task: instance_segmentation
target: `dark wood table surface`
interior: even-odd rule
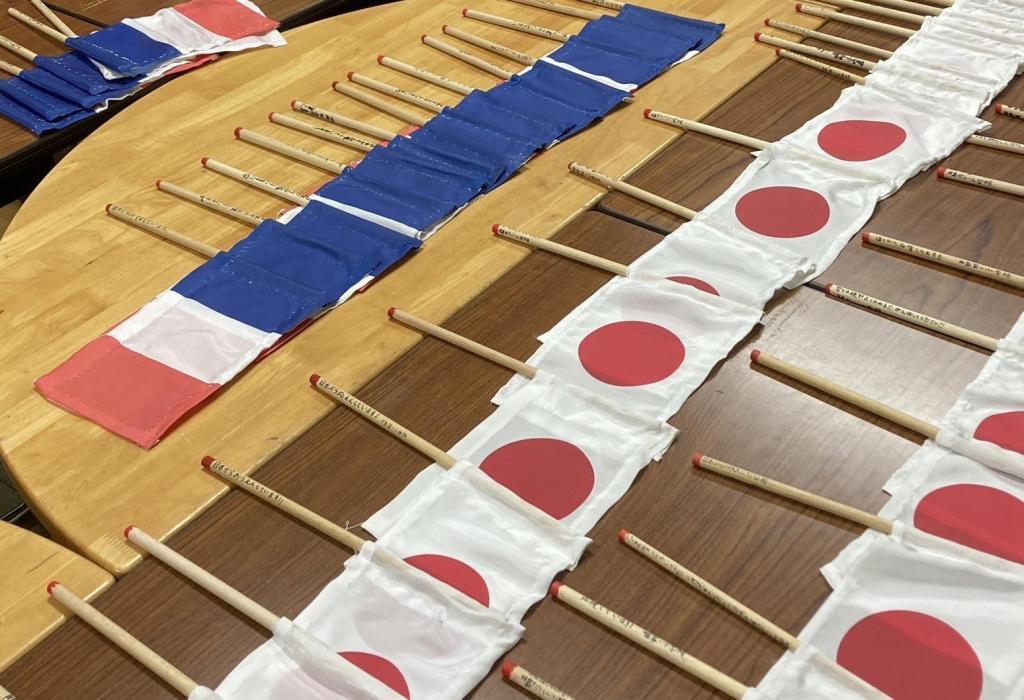
[[[750,366],[748,352],[756,346],[931,421],[937,421],[986,360],[986,353],[830,299],[813,288],[780,293],[767,308],[764,326],[737,347],[671,421],[681,433],[663,461],[651,465],[591,534],[595,542],[567,582],[747,684],[755,685],[783,650],[615,541],[618,529],[626,527],[789,630],[797,633],[829,593],[817,570],[859,534],[859,528],[692,469],[689,458],[698,450],[866,509],[877,509],[886,501],[880,487],[916,447],[918,437]],[[294,615],[340,570],[348,552],[247,495],[235,491],[169,541],[171,546],[281,615]],[[428,461],[345,409],[338,409],[257,472],[257,479],[337,521],[359,523],[384,504]],[[158,563],[147,560],[95,601],[97,606],[201,683],[214,686],[244,655],[267,637],[264,632]],[[713,698],[715,692],[549,598],[527,615],[525,639],[509,656],[579,698]],[[1024,268],[1020,199],[936,180],[933,170],[920,175],[882,205],[868,226],[875,230],[1021,272]],[[439,446],[449,447],[493,410],[487,399],[509,376],[507,371],[428,338],[371,382],[359,396]],[[893,254],[868,249],[855,239],[824,278],[999,336],[1024,309],[1024,294]],[[606,281],[606,274],[538,251],[446,322],[446,326],[522,359],[537,347],[534,339]],[[2,683],[24,700],[174,698],[172,691],[74,619],[5,672]],[[770,139],[786,134],[832,103],[842,85],[801,66],[782,61],[720,107],[710,122]],[[750,158],[742,149],[688,133],[634,176],[633,182],[697,208],[723,191]],[[561,232],[556,240],[625,262],[657,243],[659,234],[606,214],[590,211]],[[964,146],[949,161],[957,167],[1024,182],[1024,168],[1016,157]],[[670,229],[679,222],[615,194],[603,205]],[[478,699],[522,698],[493,671],[473,695]],[[1024,141],[1024,127],[999,116],[994,134]],[[1024,101],[1020,80],[1006,95]],[[305,376],[295,376],[295,391],[309,390]]]

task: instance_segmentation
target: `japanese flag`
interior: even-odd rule
[[[573,533],[564,525],[510,493],[466,462],[461,462],[448,471],[434,464],[424,471],[394,500],[364,523],[363,527],[377,537],[377,544],[417,568],[461,591],[470,598],[514,620],[519,620],[530,606],[544,597],[555,575],[563,570],[574,568],[589,540]]]
[[[862,169],[875,175],[883,176],[889,183],[891,192],[895,191],[910,178],[951,153],[969,136],[988,127],[988,123],[973,116],[949,111],[937,111],[927,104],[870,87],[857,85],[845,89],[832,107],[780,141],[781,144],[808,151],[821,158]]]
[[[1024,38],[1021,34],[1017,25],[1007,20],[993,20],[989,17],[981,16],[967,5],[961,4],[943,11],[940,15],[926,19],[922,29],[926,27],[937,36],[969,44],[977,50],[986,50],[1007,57],[1012,57],[1019,61],[1024,60]]]
[[[936,440],[940,445],[977,460],[988,466],[1024,479],[1024,356],[1015,351],[1010,343],[1005,341],[991,356],[976,379],[967,386],[940,424],[940,430]]]
[[[630,267],[630,276],[638,278],[656,277],[691,286],[698,290],[761,309],[778,289],[807,273],[811,265],[805,258],[763,245],[756,245],[758,241],[744,241],[720,232],[706,222],[705,215],[699,215],[694,220],[683,224],[637,260]]]
[[[877,690],[807,644],[803,644],[795,651],[789,651],[780,658],[756,687],[744,694],[743,700],[884,700],[889,697]]]
[[[928,441],[888,480],[885,489],[892,497],[879,514],[904,528],[913,528],[971,549],[1020,564],[1024,564],[1024,481],[990,469],[967,457],[948,450]]]
[[[779,144],[769,144],[757,157],[726,192],[704,210],[705,222],[744,240],[808,259],[814,266],[813,274],[804,275],[786,286],[791,288],[822,272],[831,264],[848,241],[857,233],[873,212],[876,202],[890,191],[891,185],[880,175],[815,156],[809,152]]]
[[[279,700],[283,698],[302,698],[306,700],[333,700],[340,697],[349,700],[401,700],[402,696],[373,676],[336,653],[286,618],[281,618],[275,627],[273,638],[256,649],[234,668],[217,689],[216,694],[207,696],[192,694],[188,700]]]
[[[922,28],[902,44],[895,52],[891,60],[899,60],[926,67],[930,71],[953,76],[960,80],[988,88],[989,100],[1003,90],[1017,74],[1018,62],[1013,55],[994,56],[982,46],[977,48],[959,43],[952,43],[940,34],[936,35],[926,29]]]
[[[517,642],[522,632],[521,626],[457,593],[424,572],[381,554],[373,543],[366,543],[358,556],[348,559],[343,574],[326,586],[312,603],[295,618],[296,623],[347,661],[362,669],[407,700],[454,700],[463,698],[481,681],[499,657]]]
[[[611,280],[540,338],[542,346],[528,361],[531,365],[602,398],[622,410],[662,421],[673,415],[721,359],[760,321],[761,311],[675,282],[619,277]],[[530,382],[519,375],[504,386],[493,400],[501,405]]]
[[[943,541],[929,537],[925,545],[918,544],[912,530],[899,540],[869,530],[845,549],[838,558],[821,570],[834,590],[800,635],[802,643],[810,644],[871,685],[895,699],[1002,700],[1024,696],[1024,568],[993,558],[989,567],[960,557],[961,548],[950,544],[951,552],[942,550]]]
[[[933,110],[947,110],[975,116],[989,103],[996,92],[992,85],[958,73],[928,67],[909,58],[902,58],[897,52],[892,58],[878,62],[875,68],[865,77],[865,84],[888,92],[896,96],[910,94],[917,100],[931,104]]]

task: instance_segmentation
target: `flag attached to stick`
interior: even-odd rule
[[[808,644],[803,644],[795,651],[788,651],[777,661],[758,685],[744,696],[744,700],[884,700],[889,697],[823,655]]]

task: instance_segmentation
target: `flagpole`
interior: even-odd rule
[[[837,51],[810,46],[799,42],[795,42],[780,38],[773,35],[755,31],[754,38],[755,42],[765,45],[798,53],[825,59],[862,69],[870,72],[877,66],[877,62],[857,57]]]
[[[331,111],[322,109],[316,106],[297,100],[292,100],[290,104],[293,111],[309,115],[338,126],[343,126],[384,141],[390,141],[399,136],[399,134]]]
[[[203,167],[289,202],[302,206],[309,202],[308,198],[290,189],[267,180],[252,173],[237,168],[208,157],[202,157],[201,162]]]
[[[211,210],[228,216],[251,226],[256,226],[263,222],[263,217],[223,202],[203,194],[198,193],[165,180],[157,180],[155,185],[158,190],[166,192]]]
[[[755,349],[751,353],[751,360],[753,364],[759,365],[796,380],[842,401],[885,419],[930,439],[935,439],[940,431],[937,427],[915,417],[814,374],[808,371]]]
[[[293,146],[276,139],[242,127],[237,127],[234,131],[235,138],[240,140],[266,149],[292,159],[334,174],[339,174],[346,168],[345,164],[318,154],[308,150]]]
[[[41,0],[31,0],[31,2],[42,15],[59,31],[67,37],[74,37],[79,36],[72,29]]]
[[[815,39],[838,46],[867,53],[884,59],[891,58],[894,52],[882,48],[807,28],[772,18],[765,18],[765,26],[777,29],[807,38]]]
[[[599,19],[605,15],[601,13],[573,7],[550,0],[507,0],[510,2],[534,7],[565,15],[587,20],[594,20]]]
[[[366,104],[407,124],[421,126],[426,123],[426,119],[394,105],[363,91],[356,89],[340,81],[334,81],[331,86],[335,91]]]
[[[905,21],[914,24],[919,25],[923,24],[925,17],[921,15],[888,8],[857,0],[827,0],[828,3],[845,9],[852,9],[861,11],[883,17]]]
[[[277,124],[345,146],[364,153],[370,151],[378,145],[373,143],[326,128],[307,123],[293,117],[276,112],[270,112],[267,119],[271,122]]]
[[[57,581],[51,581],[47,587],[47,592],[53,599],[72,612],[109,641],[126,653],[182,695],[187,697],[200,685],[90,604],[81,598],[65,585]],[[6,697],[14,698],[0,687],[0,700]]]
[[[445,23],[441,28],[443,33],[473,45],[509,59],[526,66],[534,65],[537,59],[527,53],[521,52],[506,46],[452,26]]]
[[[995,106],[995,110],[997,114],[1005,115],[1019,119],[1024,119],[1024,109],[1007,105],[998,102]]]
[[[798,649],[800,643],[799,639],[785,630],[702,578],[635,535],[623,529],[619,533],[619,541],[661,567],[717,604],[772,639],[792,650]]]
[[[23,23],[41,33],[57,41],[62,45],[66,45],[67,37],[62,32],[39,21],[13,7],[8,7],[8,14]]]
[[[572,247],[545,239],[535,237],[518,230],[499,224],[495,224],[492,229],[494,235],[509,240],[519,242],[537,249],[544,250],[555,254],[619,276],[629,276],[629,266],[605,258],[582,251]]]
[[[0,35],[0,45],[6,48],[17,55],[29,61],[34,63],[38,55],[21,45],[2,35]]]
[[[912,36],[916,30],[906,28],[895,25],[836,11],[832,9],[812,4],[797,2],[795,8],[798,12],[863,28],[872,29],[887,34],[906,38]]]
[[[855,84],[864,85],[866,81],[864,77],[839,68],[791,51],[783,49],[775,49],[776,55],[815,69],[832,76],[840,78]]]
[[[745,685],[687,653],[678,647],[659,637],[599,603],[587,597],[565,584],[557,581],[551,585],[551,594],[554,599],[561,601],[570,607],[670,663],[701,681],[708,684],[732,698],[739,700],[750,689]]]
[[[506,660],[501,667],[502,676],[507,680],[533,695],[542,700],[573,700],[575,699],[511,660]]]
[[[425,34],[420,37],[423,44],[479,69],[503,80],[510,80],[514,74],[479,57]]]
[[[549,28],[501,16],[470,9],[465,7],[462,11],[462,16],[471,19],[531,35],[564,43],[570,39],[571,35]]]
[[[862,235],[863,242],[906,254],[916,258],[932,262],[1009,285],[1019,289],[1024,289],[1024,275],[1020,275],[976,262],[937,251],[904,241],[872,232],[865,231]]]
[[[106,209],[107,214],[128,223],[132,224],[149,232],[158,237],[183,247],[207,259],[213,257],[222,251],[218,248],[196,240],[184,234],[169,228],[155,221],[141,216],[116,204],[107,204]]]
[[[937,176],[941,179],[953,180],[959,182],[998,192],[1024,197],[1024,185],[1004,181],[980,175],[947,168],[941,166],[937,171]]]
[[[441,112],[446,108],[444,104],[421,96],[413,92],[402,89],[385,82],[377,80],[353,71],[349,71],[346,76],[348,81],[401,100],[436,114]]]
[[[577,162],[569,163],[570,172],[595,182],[611,190],[618,191],[691,221],[699,212],[625,182],[620,179],[611,177]]]
[[[468,95],[472,93],[474,88],[450,79],[417,66],[403,62],[382,54],[377,56],[377,63],[396,71],[419,79],[462,95]]]
[[[17,700],[16,696],[1,685],[0,686],[0,700]]]
[[[771,142],[697,121],[688,119],[649,108],[644,111],[644,118],[675,126],[681,129],[695,132],[748,147],[753,150],[764,150]]]
[[[531,379],[536,376],[537,369],[526,363],[448,330],[404,311],[391,307],[388,311],[389,317],[403,324],[483,358],[491,361],[516,373]]]
[[[625,8],[625,3],[620,2],[617,0],[579,0],[581,1],[596,6],[604,7],[613,10],[620,11]]]

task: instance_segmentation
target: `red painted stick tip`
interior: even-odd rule
[[[321,378],[319,374],[313,373],[315,374],[310,375],[309,380],[311,384],[315,386],[319,382]]]
[[[209,157],[205,156],[201,158],[201,165],[206,168],[209,158]]]
[[[109,203],[105,205],[105,212],[110,215],[110,211],[113,206],[114,206],[113,203]]]
[[[937,169],[937,173],[936,173],[938,178],[945,178],[946,170],[948,170],[944,167],[941,167]]]
[[[427,34],[422,34],[420,38],[421,42],[421,43],[425,43],[425,39],[427,38]]]
[[[448,24],[443,24],[441,30],[442,28],[442,33],[447,33]]]
[[[695,468],[700,468],[704,455],[699,452],[695,452],[692,457],[692,462]]]
[[[620,529],[618,533],[618,539],[620,543],[625,543],[626,539],[631,534],[625,529]]]
[[[870,243],[870,233],[869,231],[865,231],[863,232],[862,233],[861,238],[864,243]]]
[[[549,589],[549,592],[552,598],[558,599],[558,593],[560,589],[564,584],[562,582],[555,580],[557,581],[553,581]]]
[[[293,99],[290,103],[290,108],[293,110],[297,109],[296,108],[296,104],[298,101],[297,99]]]
[[[831,295],[832,291],[833,283],[827,283],[825,286],[825,293]]]
[[[497,236],[499,234],[499,230],[501,225],[497,223],[494,223],[491,228],[493,235]]]
[[[276,113],[272,111],[267,113],[267,120],[271,122],[273,122],[273,118]]]
[[[236,139],[240,137],[240,132],[242,131],[242,127],[236,127],[236,128],[233,133],[234,133],[234,136]]]
[[[751,361],[755,364],[759,362],[760,354],[761,356],[761,351],[757,349],[751,350],[750,357]]]
[[[393,318],[397,307],[391,306],[387,311],[389,318]]]
[[[783,49],[777,48],[775,50],[776,57],[777,56],[781,57],[781,50]]]
[[[762,34],[760,31],[754,33],[754,40],[756,41],[760,41],[760,38]]]
[[[466,17],[468,12],[468,8],[463,8],[461,11],[462,16],[465,17]]]
[[[161,184],[162,180],[159,180],[155,181],[155,188],[160,189]]]
[[[60,584],[57,580],[52,580],[47,584],[46,588],[47,594],[51,595],[54,588]]]
[[[771,18],[765,18],[764,21],[764,25],[769,27],[771,26],[770,21],[771,23]]]
[[[507,660],[502,663],[501,670],[502,677],[506,679],[509,679],[513,672],[518,668],[518,664],[509,660]]]
[[[202,467],[208,470],[214,461],[216,461],[215,458],[209,455],[207,455],[202,458],[201,463]]]
[[[348,81],[352,81],[353,76],[355,72],[353,71],[349,71],[346,75],[346,77]]]
[[[337,84],[341,81],[332,81],[332,84],[331,82],[332,89],[336,89]]]
[[[652,112],[652,108],[645,108],[643,115],[646,118],[650,118],[650,116]]]
[[[1004,105],[1001,103],[996,103],[995,106],[995,111],[998,115],[1003,113]]]
[[[124,538],[126,539],[130,539],[130,534],[135,527],[134,525],[129,525],[124,529],[123,534]]]
[[[803,4],[801,3],[796,3],[795,7],[796,11],[800,12],[804,11],[802,10]]]
[[[376,56],[376,60],[378,64],[382,64],[385,57],[383,54],[379,54]]]

